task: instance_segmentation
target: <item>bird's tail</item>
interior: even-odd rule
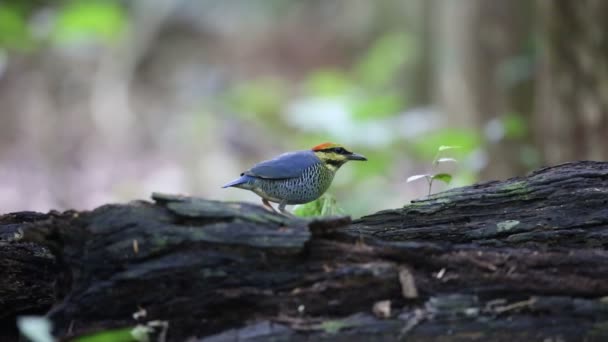
[[[222,187],[222,188],[233,187],[242,187],[249,182],[249,177],[245,176],[241,176],[241,177],[228,183],[223,186]]]

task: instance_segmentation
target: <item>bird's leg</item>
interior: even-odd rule
[[[294,215],[287,211],[285,207],[286,207],[287,203],[284,201],[282,201],[279,205],[278,209],[283,215],[291,217],[294,217]]]
[[[266,199],[262,199],[263,205],[270,210],[275,213],[277,212],[272,206],[268,200]]]

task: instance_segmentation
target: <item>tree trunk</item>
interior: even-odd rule
[[[437,101],[451,127],[470,129],[481,133],[486,144],[488,161],[481,172],[481,179],[500,179],[523,173],[526,167],[522,161],[522,146],[526,144],[528,139],[525,135],[515,138],[499,133],[509,115],[515,115],[525,121],[529,118],[532,105],[530,90],[531,76],[526,76],[525,63],[520,62],[526,59],[524,47],[531,33],[529,1],[477,0],[465,1],[437,1],[435,22],[439,23],[436,33],[436,54],[438,58],[438,70],[436,74]]]
[[[571,160],[589,159],[602,160],[608,159],[608,37],[608,22],[605,17],[608,12],[608,2],[600,0],[567,1],[539,0],[542,28],[542,41],[543,45],[539,75],[537,108],[535,122],[535,135],[541,148],[546,162],[550,164]]]
[[[0,283],[0,296],[6,320],[29,311],[44,312],[54,300],[55,304],[48,314],[54,324],[56,334],[63,338],[100,330],[144,324],[168,327],[168,341],[182,341],[195,335],[200,341],[321,340],[366,341],[370,340],[453,341],[574,340],[601,341],[608,338],[608,305],[604,299],[608,292],[608,163],[582,162],[538,170],[527,177],[479,184],[440,193],[398,209],[384,211],[353,221],[343,217],[306,220],[278,215],[253,204],[219,202],[187,197],[154,194],[154,201],[104,206],[87,213],[10,214],[0,219],[0,234],[8,260],[21,258],[22,263],[4,267],[14,280]]]

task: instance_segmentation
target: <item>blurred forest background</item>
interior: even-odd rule
[[[428,192],[425,181],[406,183],[407,176],[428,171],[439,145],[461,145],[447,154],[460,162],[439,167],[455,176],[450,187],[520,175],[536,167],[581,159],[608,160],[608,1],[510,0],[194,0],[70,1],[16,0],[0,2],[0,213],[17,210],[87,209],[110,202],[147,198],[152,191],[191,194],[214,199],[260,201],[248,191],[219,188],[254,163],[286,151],[309,148],[323,141],[336,141],[368,157],[370,162],[348,164],[338,174],[330,191],[346,211],[357,216],[380,209],[398,207]]]

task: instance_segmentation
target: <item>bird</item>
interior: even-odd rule
[[[284,153],[272,159],[260,162],[241,174],[239,178],[225,184],[222,188],[233,187],[252,191],[261,197],[263,205],[276,213],[270,202],[279,203],[278,209],[282,214],[291,215],[286,209],[286,205],[303,204],[313,201],[321,196],[330,186],[336,173],[342,165],[349,161],[364,161],[368,159],[360,154],[354,153],[348,150],[344,146],[331,142],[327,142],[315,146],[311,149]]]

